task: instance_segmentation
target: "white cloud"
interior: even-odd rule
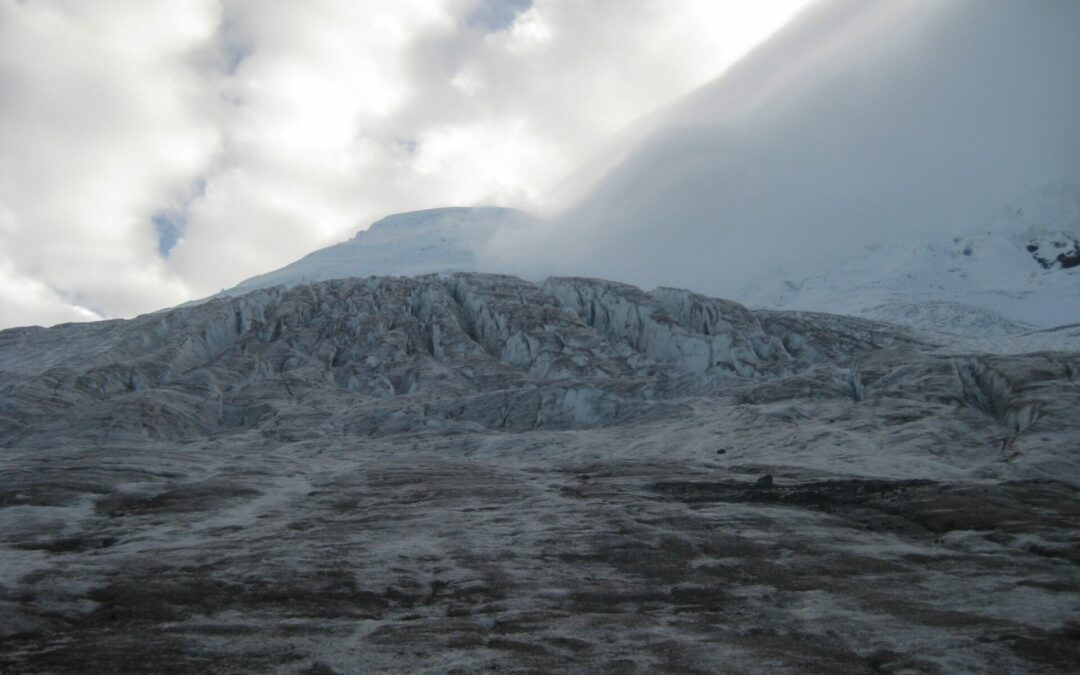
[[[88,317],[86,307],[107,316],[127,316],[207,294],[346,236],[387,212],[476,202],[528,205],[597,150],[612,132],[713,76],[805,0],[763,0],[753,3],[700,0],[375,0],[97,0],[0,0],[0,201],[7,211],[0,235],[0,326]]]
[[[596,275],[651,287],[668,284],[737,299],[745,283],[804,278],[863,257],[867,247],[909,247],[921,240],[939,240],[993,230],[1021,238],[1029,228],[1080,233],[1076,186],[1080,186],[1080,83],[1073,64],[1080,63],[1080,3],[1064,0],[1043,3],[1038,10],[1012,0],[925,0],[921,2],[844,0],[820,4],[741,65],[666,111],[648,133],[631,137],[613,167],[589,192],[563,200],[571,205],[544,230],[504,236],[491,253],[501,265],[528,274]]]
[[[182,2],[157,4],[152,12],[142,2],[55,3],[3,1],[0,5],[0,194],[13,222],[0,235],[0,249],[11,268],[6,275],[33,281],[38,288],[56,288],[61,296],[78,297],[110,314],[128,314],[181,300],[187,295],[183,283],[173,278],[157,255],[156,237],[150,222],[153,212],[187,188],[216,150],[219,132],[201,111],[213,103],[192,68],[184,62],[188,53],[213,39],[216,22],[212,3]],[[20,322],[23,315],[9,308],[2,321],[8,325]]]

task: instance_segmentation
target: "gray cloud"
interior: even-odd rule
[[[88,2],[0,0],[0,326],[130,315],[202,296],[342,238],[386,213],[438,206],[489,203],[530,207],[565,175],[598,150],[613,132],[712,77],[803,0],[767,0],[749,15],[745,3],[690,0],[403,0],[394,3],[335,0],[104,0]]]

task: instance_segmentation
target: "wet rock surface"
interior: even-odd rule
[[[1023,355],[955,354],[885,325],[825,315],[762,313],[677,290],[653,292],[594,280],[552,280],[539,286],[504,276],[460,276],[350,280],[260,292],[127,321],[0,332],[0,672],[267,672],[300,673],[401,672],[1070,672],[1080,658],[1080,353],[1055,351]]]

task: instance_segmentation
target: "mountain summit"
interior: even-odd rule
[[[408,276],[463,271],[477,271],[486,266],[480,255],[481,250],[500,227],[514,231],[536,224],[536,219],[521,211],[496,207],[445,207],[390,215],[377,221],[358,233],[350,240],[315,251],[284,267],[246,280],[221,294],[238,295],[257,289],[281,285],[287,286],[341,278],[388,275]]]

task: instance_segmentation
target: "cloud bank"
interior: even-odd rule
[[[345,237],[386,213],[446,205],[495,204],[527,207],[591,154],[616,130],[713,77],[807,1],[769,0],[752,3],[701,0],[406,0],[387,2],[251,0],[0,0],[0,327],[132,315],[205,295]]]
[[[828,0],[813,7],[726,74],[673,107],[646,137],[632,139],[622,151],[626,157],[583,198],[572,201],[551,229],[525,237],[504,237],[492,255],[528,274],[587,274],[628,281],[647,287],[668,284],[737,299],[743,285],[768,274],[801,273],[806,260],[818,269],[856,257],[864,247],[923,237],[939,238],[1004,227],[1019,234],[1027,228],[1080,229],[1080,80],[1074,70],[1080,59],[1080,4],[1070,0],[1046,0],[1035,5],[1017,0]]]

